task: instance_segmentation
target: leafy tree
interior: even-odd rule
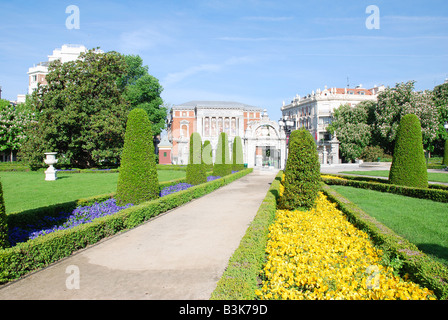
[[[152,139],[148,139],[152,134],[151,124],[147,114],[143,109],[137,108],[129,113],[126,127],[126,131],[117,186],[117,192],[116,197],[118,205],[124,205],[130,203],[135,205],[147,201],[158,198],[159,196],[159,184],[155,161],[154,148]]]
[[[292,132],[290,137],[288,158],[285,169],[284,191],[278,205],[279,209],[294,210],[301,207],[305,208],[309,208],[313,206],[320,190],[320,165],[317,151],[317,147],[313,137],[307,129],[299,129]]]
[[[359,158],[366,146],[370,145],[372,136],[371,131],[372,131],[371,126],[369,123],[369,117],[373,103],[369,101],[370,102],[362,102],[353,107],[347,104],[342,105],[338,108],[334,110],[332,122],[327,129],[332,134],[336,135],[340,143],[341,154],[349,161]]]
[[[438,111],[439,116],[439,120],[438,133],[440,138],[444,140],[448,139],[448,134],[444,127],[445,122],[448,122],[448,82],[443,84],[436,86],[433,91],[433,97],[434,103]]]
[[[233,164],[232,170],[235,171],[239,171],[244,169],[243,150],[242,142],[240,137],[237,135],[234,139],[233,143],[232,154],[232,166]]]
[[[139,108],[143,109],[147,112],[153,128],[153,136],[159,134],[165,126],[165,121],[167,114],[167,109],[164,104],[161,95],[163,88],[159,83],[158,79],[148,73],[148,66],[143,66],[143,61],[140,56],[130,55],[125,55],[124,59],[126,63],[126,71],[124,75],[120,77],[117,81],[119,87],[123,92],[124,99],[130,103],[130,109]]]
[[[0,100],[0,151],[9,151],[11,156],[11,162],[13,159],[13,154],[20,149],[25,138],[25,128],[34,120],[34,113],[20,105],[15,106],[6,100]]]
[[[213,175],[222,177],[231,174],[232,169],[232,165],[229,148],[228,137],[225,132],[221,132],[218,139],[218,143],[215,158],[215,162],[213,168]]]
[[[49,72],[46,76],[47,85],[39,86],[32,96],[32,103],[38,116],[37,122],[30,125],[27,130],[27,138],[24,143],[21,154],[25,160],[35,167],[42,165],[43,152],[56,151],[61,155],[60,163],[68,163],[72,166],[83,168],[96,166],[104,161],[118,162],[124,139],[126,117],[128,112],[128,107],[117,85],[117,79],[126,73],[126,65],[122,56],[115,52],[102,53],[93,49],[81,55],[78,60],[62,63],[58,60],[49,64]]]
[[[424,154],[422,140],[422,132],[420,122],[417,116],[413,114],[408,114],[402,117],[398,130],[393,157],[392,164],[389,175],[389,181],[393,184],[402,185],[411,187],[428,188],[427,169]]]
[[[0,182],[0,249],[5,248],[9,246],[8,237],[8,229],[6,212],[3,195],[1,180]]]
[[[414,92],[414,85],[415,81],[409,81],[406,83],[399,83],[393,88],[388,88],[378,94],[378,101],[374,111],[374,116],[373,135],[378,145],[380,145],[386,153],[392,154],[397,134],[399,124],[402,117],[407,114],[415,114],[419,119],[422,127],[423,143],[427,148],[431,146],[433,142],[437,137],[438,121],[438,113],[433,101],[432,92],[428,91],[422,92]]]

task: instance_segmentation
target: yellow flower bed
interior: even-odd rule
[[[344,180],[348,180],[340,177],[328,175],[321,175],[321,178],[333,179]]]
[[[380,264],[382,252],[373,246],[367,234],[359,230],[346,220],[342,212],[320,192],[317,202],[316,208],[306,211],[296,211],[278,210],[276,214],[276,221],[270,228],[270,234],[266,250],[268,255],[268,259],[264,269],[264,279],[261,289],[255,292],[260,299],[436,299],[432,292],[413,283],[404,280],[394,275],[391,267],[386,268]]]

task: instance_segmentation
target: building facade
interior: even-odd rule
[[[213,150],[212,154],[214,160],[220,133],[224,131],[228,135],[230,150],[232,150],[233,141],[236,136],[241,137],[243,144],[243,158],[248,167],[265,167],[280,168],[285,156],[285,138],[276,122],[269,120],[267,113],[260,108],[236,102],[218,101],[192,101],[172,107],[167,130],[169,140],[172,144],[172,164],[188,164],[189,148],[189,140],[192,133],[197,132],[201,135],[202,141],[209,140]]]
[[[82,45],[73,45],[65,44],[60,48],[56,48],[51,55],[48,56],[48,61],[44,61],[37,64],[30,68],[28,72],[29,80],[28,90],[28,94],[32,94],[36,89],[37,91],[38,84],[47,84],[45,77],[48,73],[48,67],[50,62],[57,60],[59,60],[63,63],[76,60],[81,53],[87,52],[87,48]],[[23,101],[23,95],[19,95],[18,100]]]
[[[354,106],[363,101],[377,101],[377,94],[386,88],[383,86],[375,87],[371,89],[366,89],[361,86],[354,88],[328,88],[325,86],[324,90],[318,89],[314,92],[303,97],[297,96],[288,104],[283,103],[281,109],[283,119],[292,121],[294,129],[306,128],[316,140],[321,164],[336,164],[340,162],[339,157],[339,144],[336,137],[332,137],[327,131],[327,127],[331,123],[333,111],[341,105],[346,104]]]

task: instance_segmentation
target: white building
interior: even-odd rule
[[[60,48],[56,48],[51,55],[48,56],[48,61],[41,62],[34,66],[30,68],[28,72],[29,78],[28,94],[32,94],[32,92],[36,90],[39,84],[46,84],[45,76],[48,72],[48,66],[51,61],[59,60],[63,63],[76,60],[81,53],[87,52],[87,48],[82,45],[77,45],[65,44]],[[18,100],[23,99],[23,97],[18,97]]]
[[[220,101],[192,101],[172,107],[167,130],[169,140],[172,144],[172,163],[177,164],[187,164],[189,155],[189,141],[191,133],[197,132],[201,135],[202,141],[209,140],[213,150],[213,158],[214,160],[220,133],[225,131],[228,135],[229,150],[232,150],[233,140],[237,135],[242,139],[243,147],[243,161],[249,167],[258,167],[283,168],[286,152],[286,138],[284,131],[280,130],[278,123],[270,120],[265,110],[249,105],[236,102]]]
[[[328,88],[325,86],[324,90],[318,89],[314,92],[303,97],[297,96],[288,104],[283,103],[281,109],[283,118],[293,122],[293,129],[305,128],[310,131],[317,143],[321,164],[328,164],[339,163],[339,144],[336,137],[331,137],[327,130],[328,125],[331,123],[333,111],[341,105],[346,104],[354,106],[363,101],[376,101],[378,93],[385,89],[384,85],[370,89],[366,89],[361,86],[354,88]]]

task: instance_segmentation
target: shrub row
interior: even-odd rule
[[[279,189],[282,173],[284,172],[280,171],[272,183],[254,219],[249,226],[238,247],[230,259],[227,268],[218,282],[217,286],[211,296],[211,300],[253,300],[256,298],[255,291],[258,287],[260,281],[259,276],[265,262],[266,256],[265,252],[269,230],[269,227],[274,220],[279,194]]]
[[[90,223],[81,225],[73,228],[52,233],[17,245],[0,251],[0,283],[4,283],[18,278],[30,272],[44,267],[69,255],[78,250],[86,247],[116,233],[133,228],[155,216],[177,207],[211,192],[240,178],[252,172],[253,169],[247,169],[228,176],[195,186],[188,189],[137,205],[121,211],[116,214],[97,219]],[[94,198],[82,200],[85,203],[94,201]]]
[[[360,229],[368,233],[374,242],[384,253],[389,261],[400,261],[401,266],[398,270],[401,275],[409,274],[409,279],[414,282],[433,291],[439,299],[448,299],[448,268],[444,265],[434,260],[422,252],[413,244],[398,235],[363,211],[353,203],[343,197],[327,185],[323,185],[323,191],[330,200],[338,205],[338,209],[345,213],[350,222]],[[397,270],[397,265],[393,267]]]
[[[356,177],[351,177],[339,175],[331,175],[335,178],[330,178],[326,175],[321,178],[323,182],[329,185],[340,185],[366,189],[397,194],[416,198],[432,200],[439,202],[448,203],[448,187],[440,185],[431,185],[427,188],[422,188],[401,186],[388,183],[388,181],[383,179]]]

